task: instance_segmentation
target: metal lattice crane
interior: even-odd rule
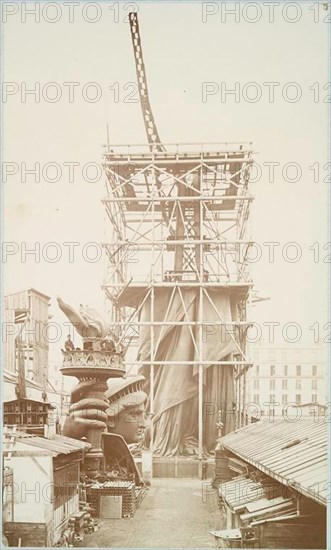
[[[140,34],[139,31],[138,14],[135,12],[131,12],[129,16],[131,35],[133,45],[136,69],[139,93],[144,122],[148,140],[151,151],[155,150],[158,151],[165,151],[165,149],[161,143],[157,128],[156,127],[149,99],[146,74],[142,51]]]

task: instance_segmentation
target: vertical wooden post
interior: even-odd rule
[[[238,386],[238,428],[241,428],[242,426],[242,417],[241,415],[242,411],[241,407],[242,403],[241,394],[241,383],[242,371],[241,373],[242,368],[239,364],[238,373],[239,371]]]
[[[199,412],[199,448],[198,452],[199,462],[199,478],[202,478],[202,467],[203,445],[203,367],[201,363],[203,359],[203,296],[204,274],[203,256],[202,231],[203,209],[202,199],[199,200],[199,214],[198,218],[199,228],[199,233],[198,238],[200,239],[199,250],[199,265],[197,265],[199,272],[200,282],[198,300],[198,320],[199,342],[198,348],[199,352],[199,372],[198,374],[199,378],[198,383],[199,387],[198,392],[199,406],[198,404]],[[200,194],[201,192],[201,187],[202,171],[200,166],[199,183]]]
[[[154,339],[155,336],[154,331],[154,314],[155,292],[155,288],[152,282],[151,293],[151,312],[150,319],[151,317],[150,334],[151,348],[150,357],[151,361],[150,366],[150,419],[150,450],[152,454],[152,459],[153,461],[154,443],[154,423],[153,419],[154,411],[154,356],[155,352]]]
[[[203,448],[203,366],[199,363],[198,380],[198,396],[199,400],[198,409],[199,413],[198,426],[198,434],[199,434],[198,438],[199,446],[198,453],[198,457],[200,461],[202,460]]]
[[[154,424],[153,420],[154,410],[154,366],[152,363],[150,366],[150,450],[153,456],[154,444]]]
[[[155,203],[154,199],[155,195],[155,182],[153,178],[152,187],[152,255],[151,278],[151,288],[150,311],[150,319],[151,323],[150,328],[150,340],[151,344],[150,357],[150,412],[150,451],[152,454],[152,469],[151,476],[153,476],[153,463],[154,441],[154,423],[153,419],[154,411],[154,363],[155,347],[154,340],[155,336],[154,325],[155,291],[155,227]]]

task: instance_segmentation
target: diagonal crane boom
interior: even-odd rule
[[[165,151],[165,149],[161,143],[157,128],[156,127],[149,99],[146,74],[142,51],[140,35],[139,31],[138,14],[135,12],[130,12],[129,17],[131,35],[134,53],[137,77],[140,100],[145,127],[150,148],[151,151]]]

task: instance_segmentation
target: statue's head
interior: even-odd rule
[[[109,409],[107,409],[108,421],[108,431],[122,436],[128,444],[137,443],[142,439],[146,427],[145,418],[145,406],[147,398],[146,394],[142,389],[144,378],[143,376],[137,376],[128,378],[112,379],[108,381],[108,390],[104,393],[109,402]]]

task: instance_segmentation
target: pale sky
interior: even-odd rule
[[[322,248],[328,240],[328,183],[323,181],[331,172],[328,162],[328,104],[325,100],[331,92],[331,88],[322,89],[328,81],[328,24],[323,21],[328,13],[321,9],[318,18],[308,2],[298,4],[302,11],[300,20],[294,24],[283,19],[282,4],[275,8],[274,23],[268,22],[269,12],[262,4],[262,19],[254,24],[245,20],[240,3],[239,23],[229,15],[223,23],[220,10],[203,22],[201,3],[138,3],[140,28],[151,102],[160,136],[165,143],[198,142],[253,141],[256,160],[263,169],[261,179],[251,186],[255,199],[252,220],[252,236],[262,249],[262,258],[252,269],[257,290],[272,299],[253,309],[254,319],[261,321],[297,322],[302,325],[307,341],[313,341],[308,326],[320,322],[322,337],[329,333],[323,327],[327,320],[327,263],[323,262],[331,250]],[[57,23],[35,22],[35,16],[11,15],[4,25],[3,76],[15,92],[4,104],[4,161],[18,163],[18,174],[9,176],[4,186],[4,241],[18,243],[18,251],[5,264],[4,292],[9,293],[33,287],[51,296],[54,319],[64,322],[55,302],[57,293],[74,306],[83,303],[103,308],[103,295],[100,289],[104,272],[104,262],[88,263],[82,259],[81,250],[85,243],[104,241],[105,217],[100,200],[104,194],[103,176],[96,183],[84,182],[81,166],[100,162],[108,121],[111,143],[147,143],[139,103],[124,101],[136,79],[129,24],[124,21],[129,4],[98,3],[101,19],[94,24],[82,19],[82,4],[76,7],[74,23],[68,21],[68,9],[62,6],[62,15]],[[57,262],[27,260],[23,263],[20,254],[23,240],[30,247],[56,241],[62,248],[62,258]],[[23,162],[29,169],[37,162],[42,166],[52,161],[63,169],[59,182],[34,181],[35,176],[29,175],[22,182]],[[55,81],[63,96],[54,104],[41,96],[39,103],[29,94],[24,99],[24,86],[31,90],[37,81],[52,96],[48,83]],[[280,252],[288,242],[297,242],[302,251],[302,259],[296,263],[285,261]],[[99,101],[90,103],[83,98],[83,87],[90,82],[96,83],[103,94]],[[298,182],[288,182],[294,172],[283,173],[284,164],[296,162],[303,172]],[[245,84],[256,83],[249,91],[261,90],[261,99],[253,104],[247,100]],[[75,260],[70,264],[64,242],[80,242]],[[230,89],[239,88],[239,102],[221,93],[222,81]],[[279,242],[273,264],[268,261],[266,242]],[[202,102],[202,89],[205,82],[213,84],[215,93]],[[262,163],[277,162],[274,182],[268,182],[268,170]],[[79,162],[73,182],[69,182],[68,162]],[[74,102],[69,102],[68,82],[76,82]],[[276,82],[274,102],[270,102],[267,82]],[[298,89],[302,98],[296,103],[287,101]],[[318,246],[321,258],[314,264],[314,251],[308,248],[314,244],[315,260]],[[117,5],[119,22],[115,22],[116,15],[109,5]],[[215,12],[218,4],[210,3]]]

